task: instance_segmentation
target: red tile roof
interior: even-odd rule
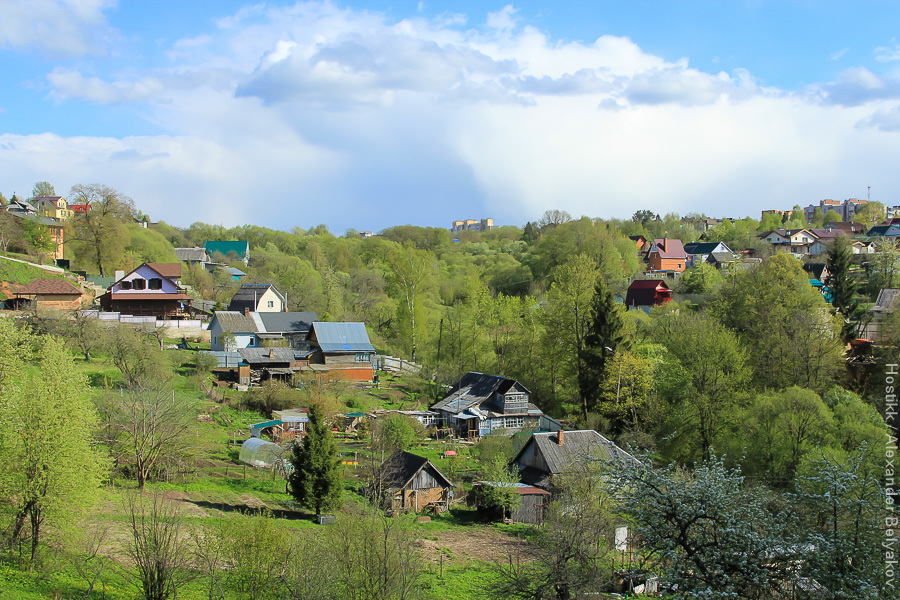
[[[74,285],[63,279],[37,279],[28,284],[16,292],[18,295],[73,295],[78,296],[82,295],[82,291]]]

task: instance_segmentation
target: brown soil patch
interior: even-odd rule
[[[435,563],[440,562],[440,557],[443,553],[445,563],[454,561],[475,560],[493,562],[505,560],[511,552],[514,557],[518,551],[523,559],[527,552],[528,546],[526,542],[515,537],[497,531],[488,526],[474,526],[469,526],[463,531],[444,531],[428,534],[428,538],[422,540],[425,558]]]

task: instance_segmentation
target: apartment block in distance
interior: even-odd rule
[[[490,218],[486,218],[479,221],[471,219],[453,221],[450,231],[452,232],[469,231],[474,231],[481,232],[490,230],[494,228],[493,220]]]

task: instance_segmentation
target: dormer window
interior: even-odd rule
[[[146,280],[140,278],[136,278],[132,280],[133,290],[142,290],[146,289]]]
[[[132,282],[128,280],[124,280],[120,282],[119,286],[121,290],[131,290],[132,288]]]
[[[149,281],[149,290],[162,290],[162,278],[150,278]]]

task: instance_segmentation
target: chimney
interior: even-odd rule
[[[269,351],[269,357],[270,359],[274,359],[274,348],[270,348]]]
[[[666,252],[667,250],[667,238],[663,238],[662,241],[662,248],[663,252]]]
[[[558,445],[560,446],[564,445],[564,432],[562,429],[558,431]]]
[[[249,317],[250,315],[250,311],[249,307],[245,307],[244,312],[244,316]]]

